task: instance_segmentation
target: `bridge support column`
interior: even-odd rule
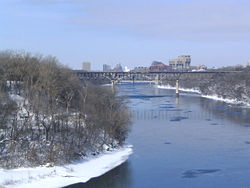
[[[111,85],[113,93],[115,91],[115,87],[116,81],[115,80],[111,80]]]
[[[176,96],[179,97],[179,80],[177,78],[176,83]]]
[[[160,79],[158,73],[155,77],[155,85],[159,85],[160,81]]]

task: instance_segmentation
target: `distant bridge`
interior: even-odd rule
[[[162,81],[167,80],[176,81],[176,93],[178,96],[179,92],[179,80],[192,79],[207,79],[212,78],[217,75],[230,74],[240,73],[242,71],[187,71],[180,71],[158,72],[88,72],[80,70],[74,70],[74,72],[80,80],[85,81],[96,79],[105,79],[109,80],[112,85],[113,86],[118,83],[122,81],[133,81],[131,82],[140,81],[149,81],[154,82],[161,85]]]

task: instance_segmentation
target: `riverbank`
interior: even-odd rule
[[[231,99],[219,97],[218,95],[206,95],[202,94],[202,92],[197,88],[191,88],[193,89],[185,88],[179,88],[180,91],[188,92],[193,93],[199,94],[199,96],[206,98],[207,98],[223,102],[231,104],[243,105],[244,106],[250,107],[250,104],[246,102],[237,100],[235,99]],[[168,85],[156,85],[157,88],[162,89],[168,89],[175,90],[176,88],[172,86]]]
[[[66,186],[71,184],[80,183],[84,183],[92,178],[97,177],[102,175],[123,163],[124,163],[133,152],[132,146],[125,146],[121,148],[98,155],[100,156],[79,160],[74,163],[63,166],[46,167],[26,168],[22,168],[14,169],[10,170],[0,169],[0,187],[9,188],[30,188],[37,187],[35,188],[44,187],[53,188]]]

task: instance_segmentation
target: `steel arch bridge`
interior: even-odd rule
[[[211,78],[217,75],[227,74],[231,74],[240,73],[240,71],[199,71],[193,72],[183,71],[155,72],[88,72],[80,70],[73,70],[74,74],[81,80],[102,79],[108,79],[110,82],[115,84],[121,81],[152,81],[158,83],[164,80],[177,80],[188,79],[207,78]]]
[[[210,79],[218,75],[232,74],[233,76],[235,73],[239,73],[242,71],[197,71],[193,72],[189,71],[180,71],[158,72],[88,72],[81,70],[74,70],[73,73],[82,81],[89,81],[95,79],[105,79],[109,80],[112,85],[113,86],[118,83],[122,81],[129,81],[133,82],[140,81],[149,81],[158,84],[162,83],[162,81],[166,80],[171,81],[175,81],[176,83],[176,93],[179,94],[179,82],[180,80],[191,79]]]

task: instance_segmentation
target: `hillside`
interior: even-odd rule
[[[121,146],[127,137],[130,122],[128,114],[128,110],[122,98],[117,97],[115,93],[106,88],[89,84],[82,86],[78,79],[73,75],[71,70],[59,64],[56,58],[51,56],[45,57],[23,52],[4,51],[0,53],[0,81],[1,85],[0,90],[0,167],[5,168],[11,168],[43,165],[48,163],[53,164],[64,164],[88,155],[95,155],[102,151]]]

